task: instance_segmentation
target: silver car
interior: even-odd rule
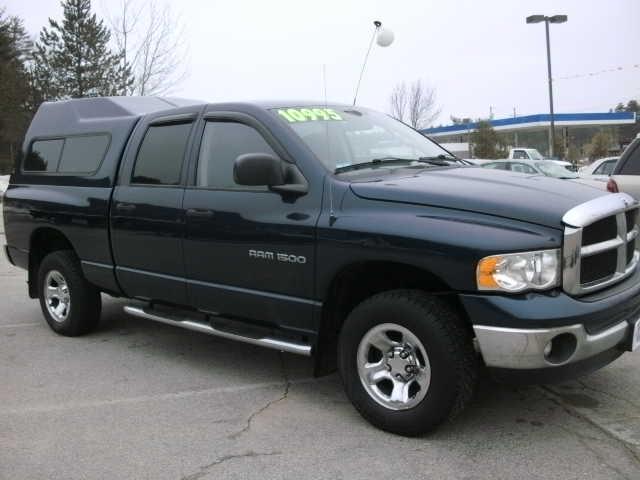
[[[532,175],[542,175],[555,178],[571,180],[576,182],[585,184],[602,190],[606,190],[606,183],[582,178],[575,172],[570,171],[563,166],[552,160],[499,160],[481,165],[482,168],[503,170]]]

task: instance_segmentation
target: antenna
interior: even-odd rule
[[[331,226],[335,222],[336,218],[333,206],[333,183],[331,178],[328,176],[326,176],[329,186],[329,222]],[[326,71],[326,64],[322,64],[322,69],[323,92],[324,100],[324,105],[325,109],[328,108],[327,92]],[[329,122],[325,120],[325,142],[327,153],[327,159],[330,161],[331,158],[330,151]]]

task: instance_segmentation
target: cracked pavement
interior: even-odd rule
[[[96,333],[80,338],[58,337],[45,324],[36,301],[27,298],[24,273],[0,259],[0,287],[4,301],[0,329],[0,479],[184,479],[366,479],[386,477],[480,479],[639,479],[640,469],[640,354],[626,354],[609,367],[577,381],[546,387],[513,387],[496,384],[485,378],[471,407],[454,422],[423,438],[404,438],[377,431],[362,419],[346,399],[337,376],[313,379],[309,359],[215,338],[127,316],[122,311],[123,301],[105,298],[102,327]]]

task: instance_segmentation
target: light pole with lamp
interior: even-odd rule
[[[545,22],[546,42],[547,57],[548,77],[549,99],[550,107],[549,149],[550,157],[554,157],[555,137],[554,108],[553,105],[553,94],[550,51],[549,28],[549,23],[565,23],[568,19],[567,15],[555,15],[550,17],[543,15],[533,15],[526,17],[526,23],[531,24]]]

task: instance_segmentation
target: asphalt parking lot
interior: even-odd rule
[[[190,332],[127,316],[122,311],[123,302],[105,297],[101,327],[96,333],[75,339],[57,336],[45,325],[37,302],[27,298],[24,272],[11,267],[2,256],[0,263],[1,316],[0,328],[0,479],[218,479],[276,478],[333,479],[411,478],[500,479],[640,479],[640,354],[627,354],[608,367],[578,381],[552,387],[509,387],[483,380],[473,405],[458,419],[425,438],[407,439],[378,431],[361,419],[343,393],[338,377],[311,378],[311,360]]]

